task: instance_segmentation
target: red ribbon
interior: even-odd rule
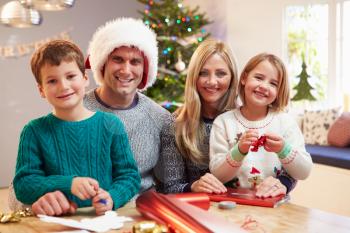
[[[252,144],[253,148],[252,146],[251,151],[256,152],[257,152],[260,146],[264,146],[266,142],[266,136],[262,135],[264,136],[260,136],[257,141],[256,141],[253,143]]]

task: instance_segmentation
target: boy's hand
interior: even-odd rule
[[[266,133],[264,134],[266,137],[266,141],[264,147],[265,150],[269,152],[273,152],[277,153],[281,151],[282,150],[284,145],[284,141],[283,138],[278,135],[271,133]]]
[[[56,191],[48,193],[47,193],[41,197],[34,203],[32,205],[32,210],[35,215],[42,214],[50,216],[56,216],[70,213],[71,214],[75,213],[77,206],[74,202],[69,201],[64,194],[60,191]]]
[[[73,178],[71,190],[72,194],[78,197],[79,199],[84,200],[90,199],[95,196],[97,195],[97,191],[99,188],[99,183],[94,179],[87,177],[76,177],[74,178]]]
[[[252,143],[258,140],[259,135],[257,130],[249,129],[251,130],[247,130],[241,137],[239,141],[238,147],[239,151],[243,154],[247,154]]]
[[[113,208],[113,201],[109,193],[101,188],[100,188],[97,193],[97,194],[92,200],[92,206],[95,208],[97,216],[98,215],[103,215],[106,211],[114,209]]]

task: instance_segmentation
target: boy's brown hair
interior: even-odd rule
[[[46,64],[54,65],[59,66],[62,61],[71,62],[72,60],[76,62],[81,72],[85,74],[84,56],[82,52],[79,47],[75,44],[69,41],[65,40],[54,40],[46,43],[37,49],[32,56],[31,61],[31,69],[37,83],[40,85],[42,84],[41,73],[41,68]]]

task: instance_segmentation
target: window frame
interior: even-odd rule
[[[327,85],[325,92],[326,97],[324,101],[316,101],[316,105],[324,107],[343,106],[344,97],[345,93],[345,87],[342,87],[343,83],[342,70],[343,44],[343,3],[350,0],[303,0],[295,1],[286,1],[285,6],[284,4],[282,39],[283,37],[283,56],[287,62],[288,58],[288,35],[287,26],[285,21],[286,17],[286,11],[287,7],[294,6],[305,6],[317,4],[328,4],[328,68]],[[339,11],[339,15],[337,15],[337,11]],[[337,20],[339,22],[337,25]]]

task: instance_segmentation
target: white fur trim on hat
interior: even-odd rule
[[[156,79],[158,64],[158,50],[156,36],[154,32],[139,19],[129,18],[120,18],[106,22],[104,26],[99,27],[93,36],[88,49],[89,60],[92,72],[95,80],[98,85],[102,84],[103,77],[101,71],[106,62],[109,55],[115,49],[122,46],[134,46],[144,53],[147,58],[149,66],[148,69],[147,84],[140,90],[145,90],[149,87],[152,86]]]

